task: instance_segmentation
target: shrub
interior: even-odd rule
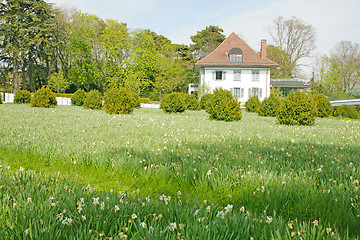
[[[184,97],[185,106],[186,110],[200,110],[200,105],[195,95],[186,93],[182,93],[183,99]]]
[[[276,116],[278,124],[291,125],[315,125],[315,118],[317,110],[316,103],[313,98],[309,96],[304,92],[296,91],[292,91],[287,97],[283,99],[281,106]]]
[[[14,103],[30,103],[31,97],[31,93],[29,91],[25,90],[19,90],[17,91],[16,91],[14,99]]]
[[[44,86],[42,88],[36,91],[30,101],[30,105],[33,107],[37,107],[52,108],[56,106],[57,104],[56,98],[55,94],[49,89]]]
[[[102,107],[102,96],[98,90],[91,90],[90,92],[86,94],[86,97],[84,101],[83,107],[87,109],[101,109]]]
[[[360,118],[360,114],[359,113],[356,109],[355,106],[349,105],[342,105],[340,106],[335,108],[335,110],[333,114],[336,117],[345,117],[354,119],[358,119]]]
[[[269,97],[264,99],[260,105],[260,106],[258,109],[258,115],[267,117],[268,116],[275,117],[281,103],[281,101],[280,97],[272,93],[271,93]]]
[[[130,94],[131,100],[131,104],[133,108],[138,108],[136,109],[140,108],[140,99],[138,95],[134,92],[132,91],[128,91],[129,96]]]
[[[240,102],[238,102],[236,98],[233,97],[230,91],[222,89],[216,89],[213,93],[213,97],[209,99],[206,105],[206,112],[210,113],[210,118],[219,120],[230,121],[236,121],[241,119],[242,117],[242,111],[240,107]]]
[[[257,95],[255,96],[253,96],[249,98],[245,104],[246,110],[248,112],[258,112],[259,107],[261,106],[261,102],[259,100]]]
[[[207,101],[208,103],[209,99],[210,101],[213,96],[212,94],[204,94],[203,96],[202,94],[200,101],[200,105],[201,109],[206,109]]]
[[[150,99],[148,98],[139,98],[141,104],[142,103],[150,103]]]
[[[165,95],[163,98],[162,97],[160,104],[160,108],[164,110],[165,112],[169,113],[180,112],[184,112],[186,108],[185,104],[184,99],[181,93],[176,92]]]
[[[104,108],[105,106],[105,112],[112,114],[131,114],[133,111],[135,106],[134,101],[134,97],[126,88],[122,87],[120,88],[112,88],[106,91],[104,95],[105,103]]]
[[[0,104],[4,103],[3,102],[2,98],[3,96],[2,92],[1,94],[0,92]]]
[[[73,95],[71,98],[71,104],[74,105],[79,106],[83,106],[86,96],[86,92],[82,89],[78,89]]]
[[[323,94],[318,94],[313,97],[317,105],[317,116],[322,118],[327,117],[331,114],[332,110],[332,108],[329,99]]]

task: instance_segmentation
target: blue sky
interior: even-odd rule
[[[270,45],[272,41],[266,29],[276,17],[281,16],[287,19],[294,16],[313,26],[316,31],[316,48],[314,55],[328,53],[330,49],[334,47],[337,42],[344,40],[360,43],[360,21],[358,15],[360,0],[245,0],[149,0],[47,0],[47,2],[55,3],[57,7],[68,8],[75,8],[87,13],[95,14],[104,19],[113,19],[127,23],[129,28],[149,29],[170,39],[173,43],[186,44],[191,44],[190,36],[210,25],[217,25],[224,29],[224,34],[228,35],[233,31],[240,36],[257,52],[260,48],[260,39],[267,39]]]

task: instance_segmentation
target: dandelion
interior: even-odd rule
[[[170,223],[169,226],[170,231],[174,231],[177,227],[176,222],[172,223]]]
[[[139,224],[141,225],[140,226],[145,229],[147,225],[145,224],[147,223],[143,222]]]
[[[136,219],[137,217],[137,215],[135,213],[131,215],[131,217],[132,219]]]
[[[116,212],[120,210],[120,208],[116,205],[115,204],[114,211]]]

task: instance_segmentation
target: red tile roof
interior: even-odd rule
[[[233,32],[233,33],[226,38],[214,51],[202,59],[195,63],[195,66],[199,67],[204,66],[233,66],[254,67],[277,67],[278,65],[274,62],[268,59],[261,59],[260,54],[255,51],[243,40],[239,36]],[[243,63],[230,63],[228,55],[226,53],[230,51],[233,48],[240,48],[243,52]]]

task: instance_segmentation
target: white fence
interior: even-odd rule
[[[360,105],[360,99],[353,99],[349,100],[344,100],[330,101],[331,105],[334,106],[349,105]]]

